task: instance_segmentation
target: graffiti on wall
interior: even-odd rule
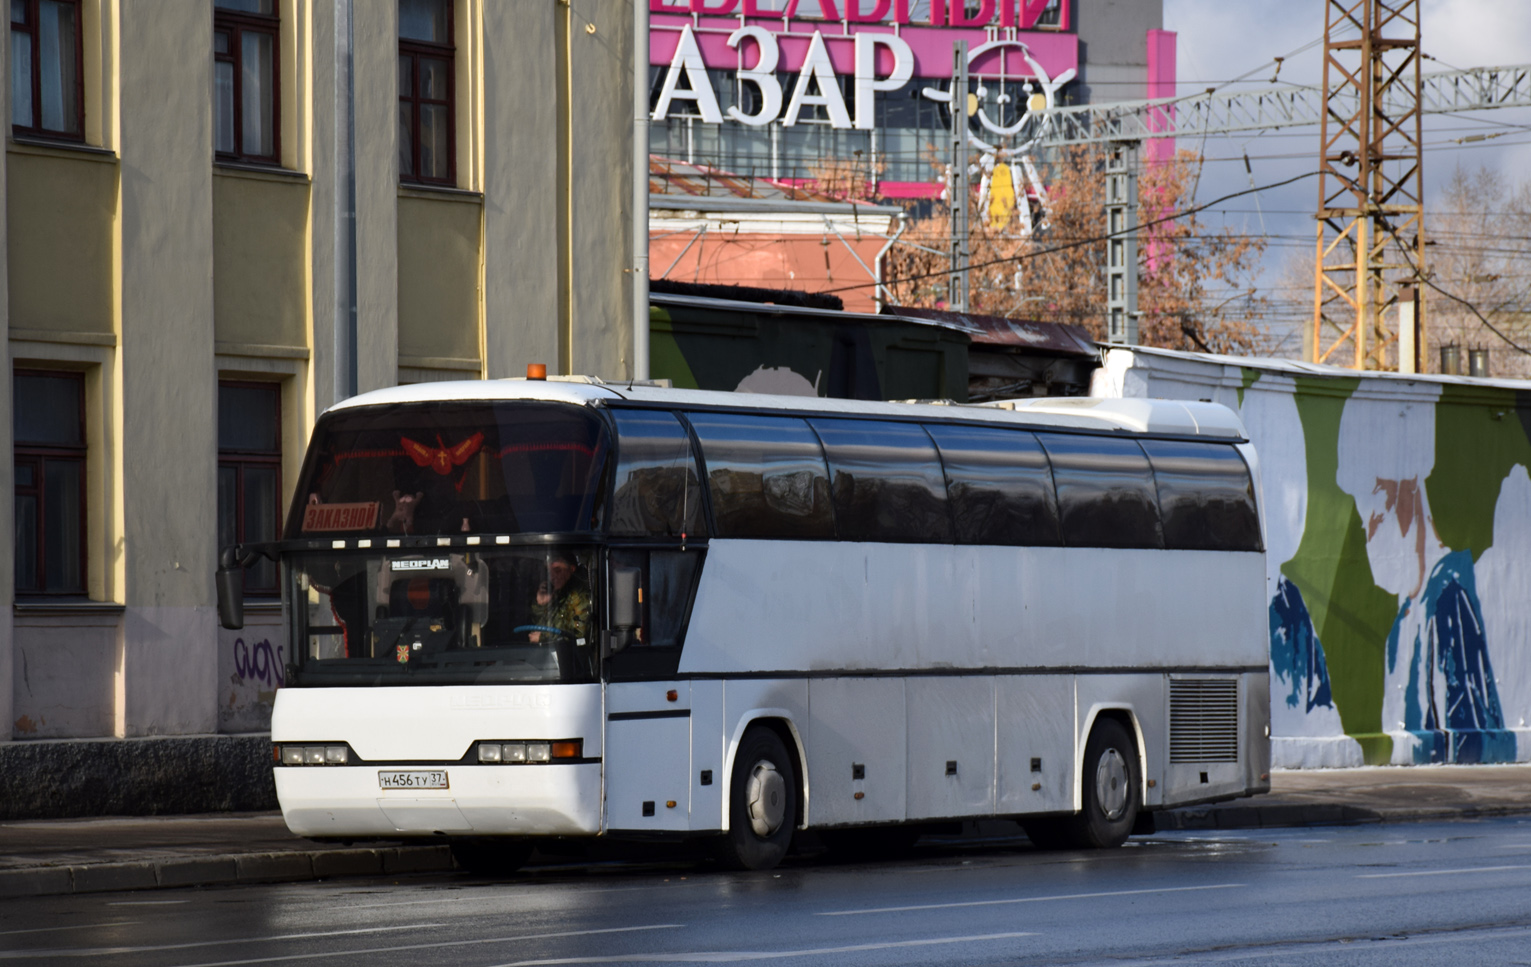
[[[263,615],[251,619],[242,631],[219,630],[219,727],[221,732],[255,732],[269,729],[271,712],[277,690],[285,685],[286,663],[284,637],[279,619],[272,620]]]
[[[1091,395],[1215,400],[1239,411],[1257,452],[1266,529],[1272,764],[1286,768],[1531,761],[1531,391],[1506,381],[1368,374],[1306,364],[1137,348],[1109,351],[1092,384]]]
[[[1508,762],[1531,757],[1526,718],[1531,712],[1531,566],[1531,394],[1486,385],[1297,375],[1245,368],[1237,402],[1260,456],[1267,521],[1273,752],[1278,766]]]
[[[235,638],[233,649],[235,675],[244,680],[251,680],[272,690],[285,684],[282,655],[283,645],[273,645],[270,640],[264,638],[249,645],[243,637]]]

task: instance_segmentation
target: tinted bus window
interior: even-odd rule
[[[1252,479],[1244,460],[1233,446],[1209,443],[1145,440],[1141,444],[1149,456],[1156,478],[1166,546],[1172,548],[1218,550],[1261,550],[1261,541]]]
[[[928,434],[920,425],[844,419],[823,419],[810,421],[822,440],[831,473],[831,488],[839,539],[857,541],[951,543],[953,534],[946,504],[945,484],[937,451]]]
[[[983,427],[932,425],[926,427],[937,444],[944,464],[958,543],[1055,546],[1061,543],[1057,505],[1048,458],[1033,434],[1024,431]]]
[[[1148,460],[1136,441],[1111,437],[1038,433],[1053,466],[1063,541],[1068,546],[1120,547],[1163,547],[1154,479]]]
[[[799,418],[719,413],[686,414],[701,443],[718,537],[744,538],[834,539],[834,522],[829,495],[829,479],[819,441],[805,421]]]
[[[652,536],[656,537],[705,536],[699,478],[688,434],[675,416],[668,412],[615,410],[612,414],[618,433],[617,458],[610,522],[611,533],[622,536]]]
[[[465,533],[541,533],[595,530],[601,519],[608,437],[606,424],[585,408],[561,403],[444,401],[426,406],[404,403],[342,409],[324,416],[315,429],[286,532],[287,538],[333,538],[347,534],[446,535]]]

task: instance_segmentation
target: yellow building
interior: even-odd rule
[[[0,746],[0,773],[93,757],[132,772],[137,737],[178,736],[205,757],[210,736],[262,731],[286,647],[276,598],[251,602],[249,627],[235,634],[217,628],[213,582],[219,541],[274,537],[315,415],[343,396],[401,382],[520,375],[527,363],[618,378],[632,375],[632,179],[634,7],[622,0],[12,0],[1,101],[11,113],[3,174],[3,315],[10,355],[0,396],[13,409],[0,424],[16,515],[0,515],[0,533],[16,553],[0,555],[0,593],[14,597],[0,612],[0,718],[11,724]],[[69,812],[138,809],[128,793],[102,806],[71,804]],[[22,796],[0,804],[0,816],[35,813]],[[251,595],[275,588],[274,575],[252,571]],[[231,746],[239,756],[263,744],[254,735]]]

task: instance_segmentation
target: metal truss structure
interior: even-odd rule
[[[1060,108],[1052,111],[1038,146],[1135,143],[1159,137],[1192,137],[1310,125],[1320,126],[1321,156],[1313,323],[1304,340],[1308,360],[1344,362],[1355,368],[1418,370],[1428,343],[1415,285],[1426,277],[1424,257],[1421,116],[1531,105],[1531,64],[1420,74],[1419,0],[1327,0],[1323,79],[1320,86],[1284,86],[1252,91]],[[1396,305],[1397,331],[1386,321]]]
[[[1320,124],[1324,116],[1325,99],[1323,86],[1280,86],[1254,91],[1064,107],[1051,110],[1048,128],[1037,143],[1037,147],[1094,144],[1168,137],[1184,138]],[[1531,106],[1531,65],[1514,65],[1422,74],[1417,108],[1421,114],[1453,113],[1496,108]],[[1330,105],[1342,115],[1354,114],[1358,108],[1353,90],[1331,91]],[[1396,93],[1388,92],[1382,103],[1385,113],[1395,114],[1406,106]]]
[[[1327,0],[1323,74],[1326,103],[1321,128],[1314,320],[1305,355],[1311,362],[1327,362],[1348,345],[1351,368],[1417,370],[1423,319],[1418,320],[1401,340],[1386,318],[1402,292],[1424,280],[1423,203],[1419,0]]]

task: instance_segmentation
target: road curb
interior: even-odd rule
[[[1158,831],[1217,829],[1247,829],[1360,824],[1394,822],[1416,822],[1486,818],[1531,814],[1531,806],[1490,806],[1394,808],[1375,809],[1350,805],[1315,804],[1287,804],[1187,807],[1154,813],[1155,824]]]
[[[412,847],[333,849],[177,857],[150,861],[54,866],[0,871],[0,898],[253,883],[295,882],[338,877],[449,871],[454,865],[447,846],[417,846]]]

